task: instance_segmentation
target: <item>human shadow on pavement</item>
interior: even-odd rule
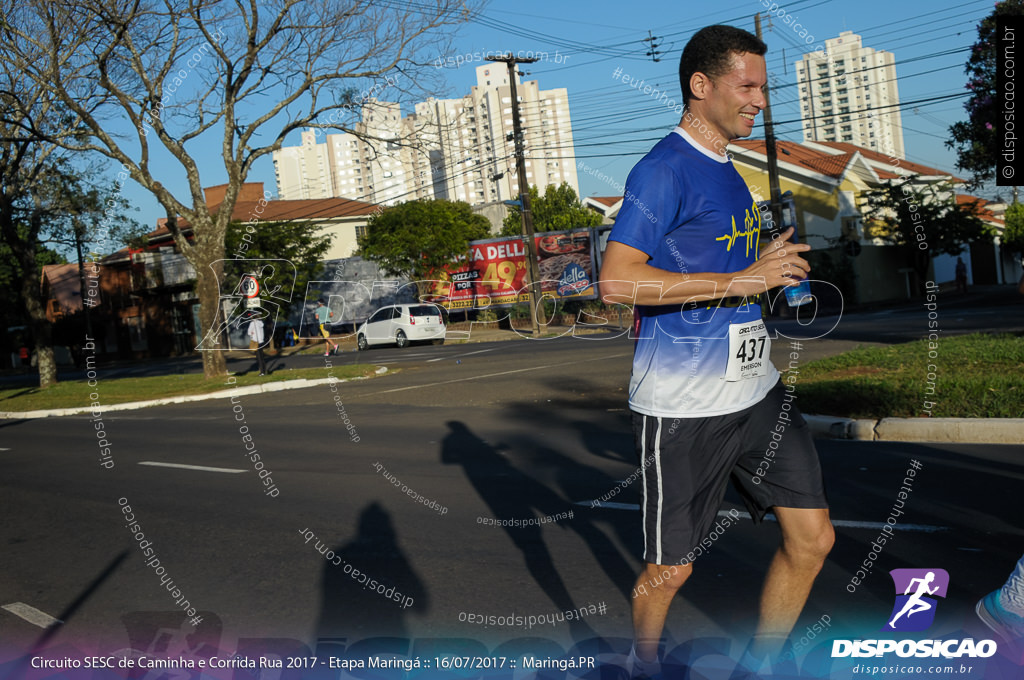
[[[346,638],[359,640],[379,636],[408,637],[406,618],[410,612],[422,612],[428,610],[429,600],[424,584],[400,546],[390,515],[375,501],[364,508],[358,520],[358,533],[352,540],[329,551],[325,543],[309,544],[324,555],[323,588],[322,606],[316,632],[318,638]]]
[[[448,431],[441,443],[441,461],[445,464],[462,466],[470,483],[489,508],[490,520],[528,520],[545,516],[558,515],[571,509],[570,504],[542,484],[518,470],[499,452],[499,448],[491,445],[476,435],[461,421],[447,421]],[[524,526],[501,526],[521,553],[526,566],[533,579],[553,603],[564,612],[577,608],[544,540],[540,525],[532,523]],[[592,636],[593,632],[583,620],[568,621],[574,637]],[[573,519],[565,518],[551,523],[563,530],[573,529]]]

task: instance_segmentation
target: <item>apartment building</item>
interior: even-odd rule
[[[273,154],[279,198],[287,199],[342,197],[383,205],[418,199],[441,198],[464,201],[474,206],[494,205],[519,196],[519,181],[515,168],[511,91],[507,67],[501,63],[487,63],[476,67],[477,83],[466,96],[455,99],[430,98],[415,105],[413,113],[403,118],[398,104],[367,99],[355,134],[326,134],[313,130],[303,131],[300,146],[282,148]],[[526,161],[526,181],[543,189],[548,185],[566,182],[579,193],[567,89],[541,90],[537,81],[523,82],[516,77]]]
[[[803,138],[805,142],[836,142],[853,144],[896,158],[904,158],[905,154],[894,55],[889,52],[862,46],[861,36],[845,30],[836,38],[826,40],[826,51],[806,54],[796,64],[801,115],[803,120]]]

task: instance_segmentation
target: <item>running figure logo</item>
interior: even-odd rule
[[[895,603],[887,625],[881,630],[888,631],[923,631],[932,625],[936,613],[937,597],[945,598],[949,581],[949,575],[944,569],[897,569],[890,571],[894,584],[896,594]]]

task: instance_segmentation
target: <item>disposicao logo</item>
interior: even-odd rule
[[[909,632],[926,630],[933,624],[938,603],[937,598],[946,598],[949,581],[949,574],[944,569],[930,568],[926,569],[897,569],[890,571],[895,591],[895,603],[886,625],[880,630],[890,632]],[[938,658],[977,657],[985,658],[994,655],[998,647],[994,640],[982,640],[975,642],[972,638],[962,639],[895,640],[891,639],[847,640],[834,640],[831,657],[879,657],[893,652],[900,657]]]
[[[887,624],[881,630],[886,631],[900,631],[907,632],[927,630],[934,621],[938,602],[937,598],[945,598],[947,593],[949,578],[948,572],[942,569],[933,568],[929,569],[897,569],[890,571],[896,592],[895,603]]]

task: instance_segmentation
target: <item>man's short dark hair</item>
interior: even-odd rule
[[[732,63],[732,55],[748,53],[763,56],[767,50],[766,44],[754,35],[742,29],[726,25],[713,25],[701,29],[693,35],[685,47],[680,58],[679,71],[680,83],[685,106],[688,106],[693,94],[690,88],[690,79],[695,72],[701,72],[713,79],[723,75],[730,70]]]

